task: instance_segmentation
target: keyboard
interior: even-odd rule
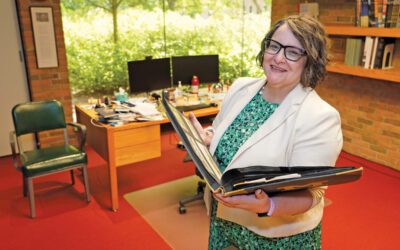
[[[176,109],[182,112],[190,111],[200,109],[211,107],[213,107],[217,105],[215,104],[211,104],[202,103],[198,104],[192,105],[176,106]]]

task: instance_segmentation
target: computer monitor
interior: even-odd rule
[[[184,56],[172,57],[173,84],[177,87],[178,81],[181,81],[183,85],[191,84],[191,80],[194,75],[198,76],[200,83],[215,83],[219,82],[219,59],[218,55],[198,55],[196,56]]]
[[[132,61],[128,62],[129,83],[130,87],[130,93],[132,94],[136,93],[149,92],[156,90],[163,89],[171,87],[171,75],[170,58],[164,58],[160,59],[148,59],[144,60]]]

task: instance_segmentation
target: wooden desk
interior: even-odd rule
[[[97,113],[92,109],[85,109],[77,104],[76,109],[77,122],[86,126],[87,130],[87,143],[107,162],[110,181],[110,188],[112,211],[118,211],[118,191],[117,172],[116,168],[134,163],[161,156],[160,124],[170,123],[167,118],[159,121],[143,122],[133,122],[121,126],[115,127],[92,120],[97,118]],[[192,111],[197,117],[216,115],[219,111],[219,107],[210,107],[208,108]]]

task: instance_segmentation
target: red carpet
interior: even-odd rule
[[[92,202],[88,204],[84,201],[82,181],[78,179],[74,187],[69,185],[69,173],[64,173],[35,179],[37,219],[29,219],[29,207],[28,200],[22,196],[21,175],[14,168],[10,157],[0,158],[0,249],[170,249],[167,245],[122,197],[126,193],[194,174],[193,163],[182,163],[185,152],[176,149],[177,136],[169,132],[162,135],[162,157],[118,169],[119,193],[120,210],[115,213],[109,210],[110,205],[107,173],[104,161],[88,147],[90,181],[92,197]],[[400,245],[400,237],[396,237],[400,232],[400,216],[398,212],[400,205],[400,173],[382,166],[368,162],[353,156],[343,153],[337,165],[362,165],[365,169],[364,175],[359,182],[329,188],[326,197],[334,202],[326,208],[323,223],[323,249],[394,249]]]
[[[92,149],[88,147],[90,185],[92,197],[91,203],[87,204],[84,199],[84,191],[82,182],[78,177],[75,186],[67,185],[70,181],[69,174],[65,173],[38,178],[34,181],[37,215],[36,219],[29,219],[29,206],[28,199],[23,197],[20,173],[13,168],[11,157],[0,158],[0,249],[141,249],[171,249],[122,197],[125,193],[194,174],[194,166],[190,163],[181,163],[185,153],[176,149],[176,135],[168,132],[162,139],[163,154],[161,158],[147,161],[118,169],[119,191],[119,211],[115,213],[110,210],[108,176],[104,162]]]
[[[342,153],[337,165],[342,166],[348,165],[364,167],[363,177],[357,182],[348,184],[329,187],[326,197],[334,202],[326,208],[323,223],[323,249],[399,249],[400,243],[400,215],[399,211],[400,203],[400,172],[378,165],[348,154]]]

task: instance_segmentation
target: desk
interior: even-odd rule
[[[167,118],[159,121],[141,122],[133,122],[121,126],[115,127],[109,125],[96,122],[97,126],[93,125],[91,120],[97,118],[97,113],[92,109],[85,109],[77,104],[76,109],[77,122],[86,126],[87,130],[87,142],[107,163],[110,181],[110,188],[112,211],[118,211],[118,196],[117,167],[119,167],[161,156],[160,124],[170,123]],[[192,111],[197,117],[216,115],[219,111],[219,107],[210,107]]]

